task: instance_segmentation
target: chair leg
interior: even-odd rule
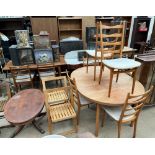
[[[113,71],[115,70],[111,69],[110,70],[110,77],[109,88],[108,97],[110,97],[112,85],[113,75]]]
[[[52,124],[51,120],[48,120],[48,129],[50,135],[52,132]]]
[[[116,77],[116,82],[118,82],[119,74],[119,69]]]
[[[130,126],[131,127],[135,126],[134,125],[134,121],[131,121]]]
[[[32,80],[31,83],[32,88],[34,88],[34,85]]]
[[[40,78],[40,89],[43,90],[42,82]]]
[[[97,106],[96,113],[96,132],[95,133],[96,137],[98,137],[99,129],[99,123],[100,109],[100,105],[99,104],[95,105]]]
[[[80,116],[80,110],[81,110],[80,106],[78,106],[78,110],[77,119],[77,123],[79,126]]]
[[[119,122],[117,122],[118,128],[118,138],[120,138],[121,128],[121,123]]]
[[[88,65],[89,57],[87,53],[87,62],[86,73],[88,73]]]
[[[136,136],[137,123],[137,120],[135,120],[134,123],[134,127],[133,138],[137,137]]]
[[[106,115],[105,111],[103,109],[102,120],[101,127],[103,127],[105,123]]]
[[[101,83],[102,75],[103,70],[104,66],[102,62],[100,68],[100,70],[99,81],[99,85]]]
[[[78,131],[77,120],[76,116],[74,119],[73,117],[73,123],[76,134]]]
[[[135,85],[136,77],[136,73],[137,69],[134,70],[136,71],[133,71],[132,75],[133,79],[132,90],[132,95],[134,92]]]
[[[96,79],[96,58],[93,59],[95,59],[94,70],[94,82]]]

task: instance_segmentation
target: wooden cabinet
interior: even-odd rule
[[[61,40],[65,38],[72,37],[76,37],[80,39],[82,39],[82,18],[80,17],[65,17],[67,18],[61,17],[63,18],[58,18],[58,24],[59,36],[59,40]]]
[[[33,35],[39,34],[41,30],[42,31],[47,31],[49,34],[51,40],[55,40],[58,41],[58,28],[57,21],[57,17],[53,16],[52,18],[52,16],[50,17],[46,16],[48,17],[44,16],[46,17],[42,16],[41,17],[39,16],[33,16],[29,19],[31,19],[31,23]]]

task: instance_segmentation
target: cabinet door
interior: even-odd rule
[[[58,41],[58,31],[57,22],[57,18],[55,17],[31,17],[31,22],[33,34],[35,35],[40,33],[40,31],[47,31],[49,33],[50,37],[51,40],[55,40]]]

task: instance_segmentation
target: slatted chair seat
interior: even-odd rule
[[[107,114],[111,116],[114,120],[119,121],[122,111],[122,107],[119,106],[115,107],[104,106],[103,108]],[[126,108],[131,109],[130,111],[126,111],[127,116],[129,113],[130,114],[134,113],[135,111],[130,105]],[[123,121],[126,120],[130,119],[134,116],[128,116],[129,117],[125,117],[124,116]]]
[[[132,59],[124,58],[119,58],[117,59],[104,60],[101,62],[103,62],[105,66],[106,64],[106,66],[111,68],[123,70],[124,69],[130,69],[139,67],[141,64],[141,63],[136,61]]]
[[[66,90],[56,90],[54,91],[53,91],[49,93],[48,94],[48,103],[51,104],[51,103],[54,104],[52,103],[56,104],[67,101],[68,99],[68,97],[65,91]]]
[[[71,104],[69,103],[65,103],[63,104],[56,105],[54,106],[50,106],[50,114],[52,121],[52,122],[56,122],[65,120],[73,118],[77,117],[76,116],[76,114]]]

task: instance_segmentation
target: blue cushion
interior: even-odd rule
[[[142,64],[141,63],[136,61],[132,59],[124,58],[119,58],[117,59],[103,60],[103,63],[108,67],[116,69],[130,69],[138,67]]]

